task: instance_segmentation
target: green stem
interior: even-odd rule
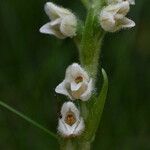
[[[85,24],[85,30],[84,28],[82,39],[79,53],[80,59],[80,61],[83,67],[87,69],[86,70],[90,73],[91,73],[92,76],[94,76],[94,70],[96,70],[92,67],[94,67],[93,61],[94,61],[93,57],[94,59],[95,51],[95,47],[94,42],[95,44],[93,37],[94,39],[93,34],[93,29],[94,15],[94,11],[92,8],[88,13],[87,18]]]
[[[79,51],[80,61],[83,67],[88,71],[92,78],[96,80],[97,73],[98,69],[99,59],[100,53],[100,49],[102,44],[103,36],[104,38],[104,33],[99,26],[98,22],[97,21],[97,16],[95,16],[95,11],[92,7],[91,10],[89,10],[85,24],[85,27],[83,32],[82,37],[81,43]]]
[[[81,142],[79,147],[78,150],[90,150],[91,146],[91,143],[89,142]]]
[[[72,143],[72,140],[70,139],[62,139],[64,140],[60,141],[60,150],[76,150],[76,145]]]
[[[64,139],[63,142],[61,140],[60,149],[61,150],[90,150],[90,145],[91,143],[86,141],[82,141],[79,139],[71,138],[73,139]]]
[[[86,9],[88,9],[90,5],[89,2],[89,0],[81,0],[81,1]]]

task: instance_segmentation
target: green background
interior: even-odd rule
[[[57,95],[54,90],[58,83],[63,80],[65,72],[65,68],[73,62],[78,62],[78,52],[74,44],[71,39],[59,40],[52,36],[45,35],[38,32],[39,28],[49,20],[42,8],[46,0],[0,0],[0,99],[35,120],[39,122],[52,131],[57,133],[57,121],[61,104],[66,100],[64,96]],[[136,27],[132,29],[112,34],[107,34],[102,47],[101,62],[103,67],[107,71],[109,79],[109,88],[108,95],[101,123],[99,127],[93,147],[94,150],[150,150],[150,72],[150,13],[149,9],[150,4],[150,0],[136,0],[136,5],[132,7],[129,15],[136,23]],[[4,108],[0,107],[0,150],[55,150],[59,149],[57,142],[46,134],[8,111]],[[56,3],[71,9],[82,19],[84,19],[86,12],[79,0],[57,0]]]

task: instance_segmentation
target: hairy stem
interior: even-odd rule
[[[81,0],[81,1],[86,9],[88,9],[90,5],[89,2],[89,0]]]
[[[90,150],[90,147],[91,143],[86,141],[82,141],[79,139],[66,139],[68,140],[63,140],[65,141],[61,142],[60,150]]]
[[[91,8],[88,13],[87,18],[85,23],[85,27],[83,31],[82,38],[80,46],[79,53],[80,61],[83,67],[88,71],[91,76],[92,77],[96,80],[97,73],[98,69],[99,60],[101,45],[102,45],[102,41],[104,36],[104,30],[103,32],[99,26],[99,24],[97,18],[97,12],[95,12],[95,8]]]

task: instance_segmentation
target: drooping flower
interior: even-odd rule
[[[59,38],[62,39],[66,38],[67,37],[72,37],[76,35],[76,32],[77,20],[74,14],[70,11],[69,10],[62,7],[60,7],[50,2],[47,2],[44,8],[46,13],[51,21],[47,23],[40,28],[40,32],[43,33],[47,34],[54,35]]]
[[[128,4],[135,5],[135,0],[108,0],[108,2],[107,0],[108,4],[112,4],[126,1],[130,3]]]
[[[103,8],[100,14],[99,20],[100,20],[101,27],[106,31],[110,32],[114,32],[124,28],[130,28],[135,26],[135,25],[134,21],[131,20],[126,17],[126,16],[130,9],[129,3],[128,1],[124,1],[124,2],[117,3],[115,4],[109,5]]]
[[[64,137],[72,136],[76,136],[80,135],[83,131],[85,126],[84,123],[83,119],[80,115],[80,113],[76,106],[71,102],[65,102],[62,107],[61,110],[61,118],[59,119],[58,126],[58,132]]]
[[[93,89],[93,85],[92,78],[90,78],[86,71],[78,64],[77,63],[73,63],[73,64],[69,66],[66,70],[66,73],[65,78],[62,83],[61,83],[57,86],[55,90],[57,94],[58,93],[63,94],[67,96],[72,100],[79,99],[85,101],[87,101],[90,97],[92,93]]]

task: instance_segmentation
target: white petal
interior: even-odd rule
[[[124,2],[119,3],[106,6],[103,10],[104,11],[105,11],[112,14],[112,15],[116,15],[118,12],[118,14],[122,14],[124,16],[129,12],[130,8],[129,3],[126,1],[122,1]]]
[[[110,32],[114,29],[116,21],[114,20],[114,16],[110,13],[108,13],[104,11],[102,11],[100,15],[100,23],[102,28],[106,31]]]
[[[76,17],[73,15],[68,15],[64,17],[63,18],[63,19],[61,23],[60,29],[63,34],[68,37],[72,37],[76,35],[77,21]]]
[[[58,124],[58,130],[60,133],[64,133],[64,132],[66,129],[66,127],[63,121],[61,120],[63,119],[59,119]]]
[[[40,32],[42,33],[49,34],[54,34],[52,30],[51,31],[51,27],[50,23],[51,22],[47,23],[40,28]]]
[[[71,91],[76,91],[81,87],[82,83],[83,82],[81,82],[77,84],[73,81],[72,83],[71,81]]]
[[[124,1],[122,0],[107,0],[108,4],[112,4]]]
[[[66,128],[66,124],[61,120],[63,119],[59,119],[58,125],[58,129],[59,133],[63,136],[69,136],[70,135],[70,131],[69,133],[67,126]]]
[[[81,76],[85,79],[82,80],[88,80],[89,79],[88,75],[84,69],[78,64],[77,63],[73,63],[73,64],[69,66],[66,70],[66,72],[65,79],[70,82],[74,81],[74,80],[77,76]]]
[[[93,82],[91,78],[90,81],[89,81],[87,90],[81,95],[80,99],[84,101],[86,101],[90,98],[93,91]]]
[[[135,0],[128,0],[131,5],[135,5]]]
[[[123,2],[118,4],[118,7],[119,9],[117,13],[123,15],[123,16],[127,15],[128,11],[129,13],[130,7],[130,6],[128,2],[127,1],[123,1]]]
[[[108,4],[113,4],[123,2],[124,0],[108,0]],[[134,5],[135,4],[135,0],[126,0],[126,1],[130,3],[128,4]]]
[[[135,22],[130,19],[129,19],[125,17],[121,20],[122,26],[122,28],[131,28],[135,26]]]
[[[67,124],[61,119],[59,119],[58,126],[58,130],[61,135],[65,137],[67,137],[72,135],[76,136],[74,135],[80,135],[83,131],[85,127],[83,119],[81,118],[82,119],[77,122],[72,126],[71,126]]]
[[[80,135],[83,131],[85,127],[85,125],[83,119],[84,118],[81,118],[79,123],[74,130],[73,134],[76,135]]]
[[[46,34],[54,35],[60,39],[62,39],[67,38],[65,36],[60,33],[62,32],[60,32],[58,27],[53,26],[53,24],[56,24],[58,22],[51,22],[47,23],[40,28],[40,32]]]
[[[61,24],[61,20],[63,19],[59,18],[57,19],[56,19],[50,22],[50,25],[53,26],[60,25]]]
[[[80,114],[78,109],[77,108],[74,104],[75,103],[69,102],[65,102],[62,107],[61,110],[62,117],[65,117],[67,112],[70,111],[72,111],[75,115],[76,119],[78,120]]]
[[[64,94],[65,95],[70,97],[68,98],[71,98],[70,95],[66,89],[65,84],[66,83],[64,79],[64,81],[58,85],[55,89],[55,92],[60,94]]]
[[[66,123],[66,127],[68,131],[67,131],[69,135],[72,135],[74,131],[75,127],[74,125],[76,124],[73,125],[71,126],[67,124]]]
[[[56,5],[51,2],[48,2],[46,3],[44,8],[46,13],[49,17],[52,21],[53,20],[56,19],[60,17],[64,17],[64,16],[72,14],[69,10],[66,9]]]

